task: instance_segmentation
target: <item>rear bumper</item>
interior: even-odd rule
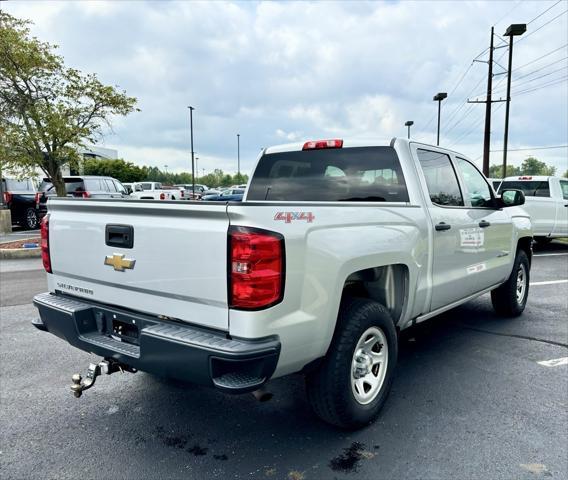
[[[270,378],[276,368],[280,351],[280,343],[277,337],[270,337],[257,340],[247,340],[231,338],[224,332],[196,327],[166,320],[136,312],[127,311],[57,294],[43,293],[34,297],[34,305],[39,309],[40,319],[31,323],[39,329],[50,332],[78,348],[154,374],[199,384],[213,386],[230,393],[243,393],[256,390]],[[137,336],[125,341],[116,332],[116,325],[130,326],[137,331]]]

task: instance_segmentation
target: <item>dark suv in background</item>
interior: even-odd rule
[[[4,201],[5,205],[10,209],[11,213],[12,223],[18,224],[24,228],[29,229],[34,229],[38,228],[39,224],[36,208],[36,200],[35,202],[36,192],[35,185],[31,179],[18,180],[11,178],[2,178]]]
[[[128,198],[128,193],[122,184],[117,180],[111,177],[93,176],[67,176],[62,178],[65,181],[67,197],[86,198]],[[49,197],[56,196],[55,188],[50,179],[44,178],[40,186],[36,197],[37,209],[39,213],[39,218],[43,218],[47,212],[47,202]]]

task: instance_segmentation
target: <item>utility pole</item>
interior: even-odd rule
[[[240,181],[240,134],[237,134],[237,145],[238,163],[238,173],[239,183]]]
[[[513,44],[513,37],[521,35],[526,32],[526,24],[512,24],[507,29],[504,36],[509,36],[509,53],[508,64],[507,87],[505,122],[504,142],[503,149],[503,166],[502,175],[504,179],[506,176],[507,158],[508,138],[509,118],[510,104],[511,96],[510,98],[512,66]]]
[[[491,125],[492,90],[493,68],[494,38],[494,28],[492,25],[491,30],[488,69],[488,74],[487,87],[486,102],[485,125],[484,139],[482,173],[489,178],[490,147]]]
[[[186,107],[189,109],[190,113],[190,133],[191,147],[192,169],[192,189],[193,197],[191,198],[195,198],[195,162],[194,155],[193,132],[193,128],[192,113],[194,109],[194,107],[190,106]]]
[[[473,101],[468,99],[466,103],[486,103],[484,139],[482,172],[487,178],[489,175],[491,129],[491,113],[492,103],[502,102],[506,100],[501,99],[497,100],[492,100],[493,67],[493,58],[494,50],[498,48],[502,48],[505,46],[494,47],[494,27],[491,27],[491,32],[489,52],[487,85],[486,100],[481,101],[477,100]],[[474,62],[478,62],[485,63],[485,61],[474,59]],[[500,75],[505,72],[501,72],[495,75]]]

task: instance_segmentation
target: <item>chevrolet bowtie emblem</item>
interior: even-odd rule
[[[113,267],[115,271],[123,271],[126,269],[133,269],[135,264],[135,260],[131,259],[126,259],[124,254],[112,254],[114,255],[109,255],[105,257],[104,264]]]

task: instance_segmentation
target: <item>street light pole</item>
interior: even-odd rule
[[[513,36],[519,36],[526,32],[526,24],[512,24],[507,29],[504,36],[509,36],[510,39],[509,44],[508,71],[507,76],[507,91],[506,102],[505,125],[503,151],[503,155],[502,178],[506,178],[507,159],[508,137],[510,105],[511,96],[510,98],[512,66],[513,44]]]
[[[193,132],[193,128],[192,113],[194,109],[194,107],[190,106],[186,107],[189,109],[190,113],[190,134],[191,146],[192,168],[192,188],[193,198],[195,198],[195,162],[194,155]]]
[[[439,146],[440,134],[440,125],[441,107],[441,103],[446,97],[447,99],[447,93],[444,92],[440,92],[434,96],[433,99],[434,101],[438,101],[438,112],[437,133],[437,146]]]
[[[237,134],[237,151],[238,159],[237,157],[238,163],[238,180],[240,183],[240,134]]]
[[[198,167],[198,163],[199,157],[196,156],[195,159],[195,165],[196,175],[198,178],[198,171],[199,171]]]
[[[407,138],[410,139],[410,127],[415,123],[412,121],[409,121],[405,122],[405,127],[406,125],[408,129]]]

